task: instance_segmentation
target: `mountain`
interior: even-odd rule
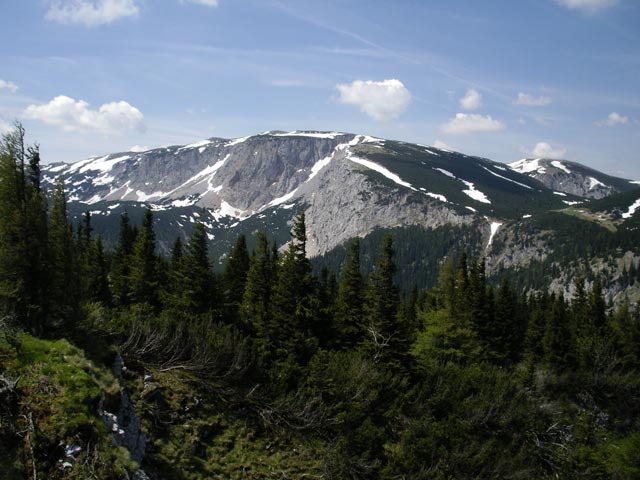
[[[525,159],[509,164],[510,169],[525,174],[538,180],[552,190],[581,197],[599,199],[617,193],[628,191],[636,188],[637,183],[629,180],[611,176],[577,163],[564,160],[558,160],[540,158],[536,159]]]
[[[362,237],[364,258],[372,258],[382,232],[393,231],[397,238],[396,247],[401,277],[425,286],[433,283],[442,258],[465,251],[475,256],[486,256],[489,273],[509,272],[520,287],[543,289],[556,280],[570,294],[570,276],[593,271],[580,257],[587,245],[594,258],[620,258],[626,254],[603,246],[618,243],[622,234],[630,252],[620,270],[640,261],[640,252],[626,237],[636,240],[637,232],[629,228],[638,216],[631,209],[640,194],[637,185],[572,162],[540,159],[524,160],[507,165],[486,159],[428,146],[347,133],[306,131],[283,132],[273,131],[236,139],[213,138],[185,146],[170,146],[142,152],[121,152],[70,164],[54,164],[43,166],[43,182],[52,185],[58,175],[64,175],[71,211],[77,217],[89,209],[95,230],[102,233],[107,243],[115,243],[120,214],[126,210],[136,223],[147,205],[153,210],[160,249],[167,253],[176,235],[186,237],[197,219],[204,224],[211,243],[210,251],[219,266],[239,233],[251,239],[256,231],[263,230],[280,246],[289,240],[289,223],[301,207],[306,213],[308,241],[306,249],[318,267],[330,266],[337,272],[344,257],[344,245],[351,237]],[[617,198],[620,215],[600,213],[596,202]],[[595,248],[591,238],[607,237]],[[577,233],[587,228],[589,236],[575,238]],[[611,298],[620,293],[620,287],[611,290]],[[555,272],[566,269],[566,279]]]

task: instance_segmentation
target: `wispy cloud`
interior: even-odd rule
[[[4,79],[0,79],[0,90],[6,89],[12,93],[15,93],[18,89],[18,87],[14,82],[5,80]]]
[[[571,9],[578,10],[591,14],[601,10],[615,6],[618,2],[618,0],[553,0],[558,4],[567,8]]]
[[[464,96],[460,99],[459,103],[461,108],[465,110],[476,110],[481,106],[482,102],[482,96],[477,90],[473,89],[469,89]]]
[[[5,134],[12,130],[13,126],[13,125],[0,119],[0,134]]]
[[[124,101],[105,103],[96,110],[90,110],[88,102],[81,100],[77,101],[70,97],[59,95],[46,104],[28,106],[24,112],[25,118],[38,120],[48,124],[60,127],[67,131],[96,132],[108,135],[126,132],[131,130],[140,131],[145,131],[144,117],[140,110]]]
[[[135,16],[139,13],[139,9],[134,0],[54,0],[46,14],[46,19],[65,24],[81,24],[87,27],[93,27],[111,23],[119,19],[129,17]]]
[[[623,125],[629,123],[629,117],[621,115],[616,112],[611,112],[607,117],[607,118],[594,123],[598,126],[605,126],[612,127],[618,125]]]
[[[564,158],[566,153],[566,149],[562,148],[553,148],[549,143],[545,142],[538,142],[532,149],[526,152],[532,157],[535,158],[544,158],[559,159]]]
[[[521,106],[536,107],[549,105],[552,101],[550,97],[545,96],[535,97],[532,95],[526,93],[520,92],[517,98],[514,103]]]
[[[490,115],[484,116],[477,114],[473,114],[457,113],[455,117],[441,126],[441,131],[446,134],[464,134],[484,132],[493,132],[502,130],[506,127],[501,121],[493,119]]]
[[[389,79],[381,81],[369,81],[357,80],[349,84],[338,84],[336,87],[340,94],[338,101],[341,103],[358,106],[361,110],[374,119],[380,121],[388,120],[396,118],[405,111],[411,100],[411,94],[401,81],[394,79]]]
[[[198,4],[210,7],[216,7],[220,4],[218,0],[180,0],[180,3],[191,3]]]

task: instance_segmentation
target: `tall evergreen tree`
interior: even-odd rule
[[[115,306],[124,306],[129,304],[129,297],[130,283],[129,279],[131,264],[131,257],[133,253],[133,247],[137,234],[137,230],[130,225],[130,220],[126,210],[120,218],[118,242],[114,252],[109,277],[110,288]]]
[[[407,325],[403,322],[399,313],[400,300],[399,289],[394,280],[396,269],[393,259],[393,241],[391,235],[387,234],[382,241],[375,267],[368,280],[364,306],[365,315],[368,321],[368,331],[364,345],[376,360],[393,368],[399,368],[405,360],[408,353],[408,334]]]
[[[272,297],[272,318],[273,326],[272,331],[275,337],[273,346],[276,357],[283,358],[292,355],[299,361],[303,363],[309,359],[316,346],[315,332],[318,327],[319,315],[319,302],[316,282],[312,275],[310,262],[306,256],[306,231],[304,211],[300,211],[295,218],[291,234],[292,238],[286,251],[279,263],[277,278]]]
[[[344,348],[351,348],[363,341],[366,332],[366,328],[363,309],[364,287],[360,264],[360,241],[357,237],[349,245],[346,259],[344,265],[338,291],[336,306],[335,324],[336,344]]]
[[[108,281],[108,264],[101,236],[97,235],[95,239],[89,245],[87,256],[87,266],[86,270],[87,280],[87,288],[85,298],[90,301],[100,302],[106,305],[110,304],[111,298]]]
[[[272,286],[275,279],[273,260],[266,235],[258,231],[257,238],[257,246],[251,255],[247,280],[242,302],[240,306],[240,314],[241,324],[244,330],[255,338],[259,353],[266,356],[270,345],[271,329],[271,320],[270,309]]]
[[[250,265],[250,259],[245,236],[241,234],[237,239],[234,247],[231,251],[223,273],[224,296],[226,306],[225,313],[229,321],[235,323],[238,319],[240,306],[242,302],[247,281],[247,277]]]
[[[183,265],[184,269],[184,278],[185,284],[183,288],[183,294],[185,298],[187,307],[189,311],[198,314],[202,314],[210,310],[215,303],[214,296],[214,279],[208,253],[207,237],[205,228],[203,223],[198,220],[194,225],[184,256]]]
[[[544,353],[543,360],[546,364],[559,370],[565,370],[575,365],[575,339],[570,324],[566,304],[564,300],[561,296],[551,297],[551,308],[547,315],[544,337],[542,338]]]
[[[129,278],[129,289],[128,294],[130,302],[134,304],[146,304],[156,308],[158,302],[157,294],[158,282],[158,270],[156,252],[155,236],[153,224],[153,215],[151,209],[147,208],[145,211],[142,225],[136,237],[133,247],[131,258]]]
[[[56,322],[62,324],[70,322],[77,311],[80,294],[80,286],[77,265],[77,258],[75,254],[72,227],[68,217],[66,199],[64,187],[64,181],[61,176],[57,181],[54,189],[50,217],[49,234],[51,273],[51,315]]]
[[[3,136],[0,142],[0,306],[5,316],[34,331],[39,332],[43,330],[46,313],[47,287],[47,243],[46,198],[40,188],[40,158],[38,149],[25,147],[24,139],[25,131],[18,123],[11,131]]]

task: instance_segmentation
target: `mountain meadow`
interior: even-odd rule
[[[133,184],[153,183],[144,162],[177,158],[177,147],[101,164],[41,165],[39,149],[25,145],[23,128],[17,125],[0,143],[0,470],[3,479],[553,479],[640,479],[640,311],[638,304],[640,242],[637,185],[567,162],[505,165],[448,151],[362,136],[320,133],[264,134],[240,141],[212,140],[180,150],[193,163],[164,190],[181,192],[152,199]],[[270,148],[274,171],[253,173],[248,164]],[[568,189],[561,192],[559,176],[573,173]],[[203,148],[217,149],[209,158]]]

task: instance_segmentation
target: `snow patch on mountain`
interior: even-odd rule
[[[518,185],[525,188],[532,190],[532,187],[531,187],[527,185],[508,178],[501,175],[483,166],[482,168],[484,169],[491,174],[497,177],[507,181]],[[499,168],[501,167],[497,167],[495,168]]]
[[[565,173],[570,174],[572,173],[562,162],[555,160],[551,162],[551,165],[556,168],[564,171]]]
[[[280,133],[265,132],[265,134],[276,137],[308,137],[315,138],[334,139],[339,136],[345,135],[344,133],[336,132],[315,132],[295,131],[290,132]]]
[[[511,169],[523,174],[535,172],[541,174],[546,173],[546,168],[540,165],[540,159],[524,159],[508,164]]]
[[[476,189],[474,183],[459,179],[459,180],[465,184],[469,188],[461,191],[471,198],[482,203],[490,204],[491,202],[486,195],[482,192]]]
[[[492,244],[493,240],[494,237],[498,230],[502,225],[502,223],[494,221],[490,223],[490,234],[489,239],[487,244],[487,248]]]
[[[227,147],[229,147],[243,143],[252,137],[250,136],[247,136],[238,138],[228,141],[225,145]]]
[[[455,179],[457,178],[454,174],[447,170],[440,168],[434,168],[434,169],[447,176]]]
[[[197,142],[181,147],[176,150],[175,154],[177,154],[182,151],[190,149],[200,148],[204,147],[213,143],[211,140],[204,140]]]
[[[403,180],[397,175],[393,173],[384,167],[374,162],[367,160],[362,159],[348,154],[347,159],[353,162],[364,166],[381,174],[387,178],[391,180],[397,184],[411,189],[416,190],[410,183]]]
[[[622,214],[622,217],[626,219],[631,218],[634,214],[639,207],[640,209],[640,199],[637,199],[629,208],[627,212]]]
[[[588,177],[590,183],[589,190],[591,190],[599,186],[604,187],[606,187],[606,185],[595,178],[593,177]]]

